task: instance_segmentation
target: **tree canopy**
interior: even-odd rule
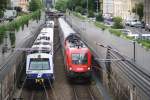
[[[139,3],[137,4],[136,4],[134,8],[133,7],[132,12],[136,13],[139,17],[140,20],[142,20],[144,15],[144,11],[142,10],[144,10],[144,6],[143,3]]]
[[[58,0],[56,3],[55,8],[60,11],[65,11],[67,7],[67,4],[68,0]]]
[[[29,4],[29,10],[31,11],[35,11],[41,9],[43,5],[42,6],[42,1],[40,0],[31,0]]]
[[[87,0],[58,0],[56,3],[56,8],[57,10],[66,11],[64,10],[68,9],[78,12],[82,13],[86,13],[87,11]],[[92,13],[90,12],[96,12],[96,6],[95,8],[96,4],[95,5],[96,1],[97,0],[88,0],[88,12],[89,10],[91,15]]]

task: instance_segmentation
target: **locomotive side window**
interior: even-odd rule
[[[72,55],[72,64],[87,64],[88,62],[87,54],[86,53],[78,54],[80,53],[75,53],[73,54]]]
[[[31,58],[30,63],[29,69],[32,70],[46,70],[50,69],[50,66],[49,59],[44,59],[34,58],[36,59],[32,59]]]

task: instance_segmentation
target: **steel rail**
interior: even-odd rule
[[[149,80],[146,80],[145,78],[145,74],[143,75],[144,74],[140,75],[142,73],[138,73],[138,71],[136,71],[136,68],[132,66],[128,65],[128,62],[124,61],[120,62],[116,62],[118,63],[112,62],[113,63],[116,65],[117,65],[121,66],[119,67],[122,72],[127,76],[128,76],[128,79],[131,78],[129,79],[133,81],[132,85],[134,83],[135,84],[140,88],[148,95],[150,95],[150,90],[149,86],[150,88]],[[112,57],[116,58],[116,55],[115,54],[111,54],[111,58]],[[127,67],[124,67],[125,66]]]

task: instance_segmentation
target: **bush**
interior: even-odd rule
[[[100,12],[96,17],[96,21],[103,21],[104,20],[102,14]]]
[[[122,19],[121,17],[115,17],[113,18],[114,24],[112,28],[118,29],[122,29],[123,28]]]

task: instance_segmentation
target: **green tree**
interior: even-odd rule
[[[113,28],[118,29],[122,29],[123,27],[122,21],[123,21],[121,17],[114,17],[113,19],[114,23]]]
[[[32,11],[36,11],[42,8],[42,1],[40,0],[31,0],[29,3],[29,10]]]
[[[55,8],[60,11],[65,11],[67,7],[67,0],[58,0],[56,3]]]
[[[82,13],[82,7],[81,6],[77,6],[75,9],[76,12]]]
[[[142,20],[144,15],[144,11],[142,10],[144,10],[144,6],[143,3],[139,3],[137,4],[136,4],[134,8],[133,7],[132,12],[137,14],[138,15],[140,20]]]
[[[67,8],[71,10],[76,11],[78,7],[79,8],[80,8],[81,13],[82,13],[86,12],[87,6],[87,0],[68,0],[67,3]],[[93,12],[95,11],[94,8],[95,4],[94,6],[94,0],[88,0],[88,12],[89,10],[91,15],[92,13],[91,12],[95,13]]]

